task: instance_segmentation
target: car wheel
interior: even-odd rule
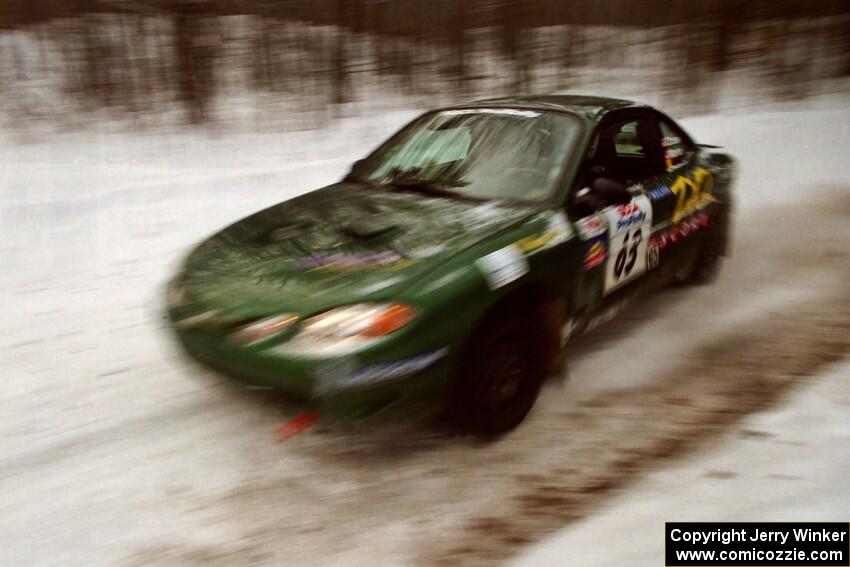
[[[715,278],[719,270],[723,246],[723,232],[721,223],[715,223],[708,228],[697,250],[679,268],[675,273],[675,280],[681,284],[696,285],[708,283]]]
[[[459,424],[464,431],[483,437],[497,436],[513,429],[523,421],[534,405],[545,377],[547,367],[544,355],[536,345],[541,344],[540,333],[536,331],[532,317],[510,310],[487,318],[472,338],[467,348],[463,372],[453,405],[454,412]]]

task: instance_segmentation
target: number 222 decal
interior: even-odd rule
[[[706,204],[714,200],[712,195],[713,185],[713,178],[710,172],[703,168],[697,168],[693,173],[693,180],[683,176],[677,177],[670,187],[671,191],[677,199],[673,215],[673,223],[678,222],[686,216],[701,208]]]
[[[646,249],[652,223],[652,206],[648,197],[641,195],[628,204],[606,209],[604,215],[608,225],[609,243],[609,257],[605,272],[604,294],[608,292],[637,277],[646,271]]]

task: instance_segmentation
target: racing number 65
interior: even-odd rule
[[[634,267],[637,257],[637,251],[642,239],[641,229],[639,228],[630,233],[628,231],[624,236],[622,247],[615,260],[614,267],[614,276],[618,279],[629,274]],[[631,246],[629,246],[630,242],[631,235]]]

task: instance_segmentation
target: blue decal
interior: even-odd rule
[[[671,189],[666,185],[662,185],[648,192],[650,199],[654,201],[659,200],[667,196],[672,194]]]
[[[616,227],[617,231],[630,226],[641,223],[646,217],[646,213],[642,211],[634,213],[618,221]]]

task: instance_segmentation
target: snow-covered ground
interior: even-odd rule
[[[818,381],[797,392],[784,404],[744,420],[724,435],[705,453],[692,456],[681,463],[648,474],[647,478],[619,497],[601,506],[598,513],[529,549],[512,563],[516,567],[561,567],[569,556],[569,564],[576,567],[644,566],[660,565],[664,555],[664,523],[668,521],[748,521],[771,522],[796,521],[846,521],[850,503],[850,490],[846,486],[847,472],[850,468],[850,378],[850,363],[845,361],[819,377]]]
[[[832,337],[848,318],[847,272],[850,261],[850,99],[830,99],[815,106],[698,117],[683,122],[699,141],[726,146],[741,162],[735,252],[713,287],[668,291],[603,329],[579,340],[571,351],[568,381],[550,383],[528,424],[498,443],[482,446],[464,440],[318,430],[280,444],[270,432],[291,414],[277,404],[237,392],[179,356],[160,317],[162,285],[188,246],[220,227],[258,209],[339,178],[351,162],[413,115],[409,111],[341,121],[324,131],[218,137],[212,134],[62,135],[47,143],[0,142],[0,296],[4,315],[0,320],[0,503],[0,565],[258,565],[271,564],[384,565],[430,564],[460,555],[467,565],[501,560],[564,525],[599,511],[610,494],[644,486],[630,483],[690,446],[684,438],[712,438],[734,420],[727,416],[791,398],[799,376],[817,375],[828,361],[827,350],[847,353],[846,339]],[[698,363],[706,348],[729,369],[717,377]],[[770,473],[798,476],[800,488],[827,479],[771,469]],[[657,517],[675,517],[680,505],[668,498],[668,513]],[[759,358],[771,349],[784,351],[785,357]],[[777,417],[776,429],[794,423]],[[795,440],[816,434],[799,431]]]

